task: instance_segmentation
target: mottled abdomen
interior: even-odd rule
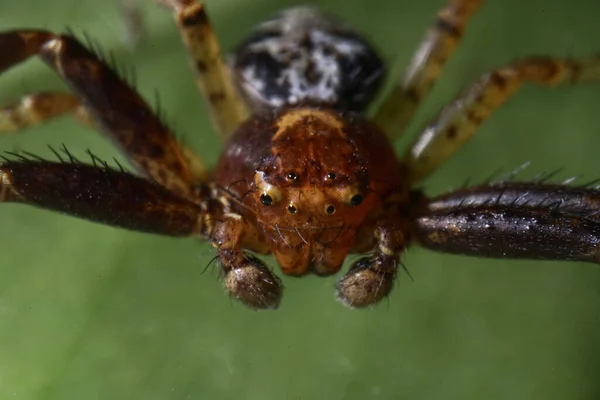
[[[264,109],[276,109],[288,106],[309,105],[352,111],[363,111],[376,94],[385,75],[382,61],[370,44],[363,38],[337,19],[323,14],[315,9],[304,7],[287,10],[256,28],[251,36],[237,50],[232,63],[238,85],[240,89],[255,110]]]

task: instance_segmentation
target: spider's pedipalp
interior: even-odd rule
[[[389,257],[376,258],[364,257],[357,261],[353,265],[343,278],[338,281],[336,285],[336,298],[350,308],[363,308],[375,305],[388,296],[393,288],[396,277],[397,269],[397,259]]]
[[[354,308],[362,308],[375,305],[388,296],[393,288],[399,265],[404,266],[400,263],[399,259],[406,246],[406,242],[403,232],[407,232],[401,221],[380,221],[375,231],[376,243],[376,250],[372,256],[362,258],[355,262],[345,275],[336,285],[336,298],[348,306]]]
[[[224,252],[219,254],[219,259],[225,275],[223,283],[226,290],[230,293],[232,297],[241,302],[250,308],[255,310],[276,309],[280,303],[283,291],[283,286],[280,279],[270,271],[264,263],[257,258],[248,254],[233,252]]]

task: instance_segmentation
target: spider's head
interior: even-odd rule
[[[289,110],[281,114],[276,121],[269,155],[264,157],[254,174],[250,195],[246,199],[271,242],[271,248],[285,274],[301,275],[309,271],[322,275],[332,274],[339,270],[348,252],[354,247],[358,230],[370,214],[379,212],[382,202],[382,194],[391,191],[393,184],[381,182],[378,178],[382,171],[393,177],[397,166],[393,150],[382,148],[373,126],[357,120],[351,125],[336,112],[301,108]]]
[[[280,108],[292,105],[326,106],[330,108],[347,111],[364,111],[378,91],[384,76],[384,65],[374,49],[361,37],[339,21],[312,8],[300,7],[282,12],[275,18],[258,26],[247,40],[237,50],[233,59],[233,68],[238,87],[255,110]]]

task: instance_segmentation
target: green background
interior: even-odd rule
[[[402,275],[390,299],[374,310],[352,311],[333,300],[334,278],[284,279],[287,293],[278,312],[251,312],[224,295],[215,269],[203,270],[215,252],[194,240],[179,240],[123,231],[20,205],[5,204],[0,207],[0,399],[366,399],[598,399],[600,395],[600,271],[597,266],[564,262],[536,262],[474,259],[410,249],[404,258],[415,282]],[[551,89],[528,86],[488,121],[478,136],[426,183],[431,195],[461,185],[468,177],[479,181],[498,168],[511,169],[530,159],[533,164],[523,176],[528,178],[545,169],[564,168],[563,179],[577,173],[590,180],[600,175],[597,165],[600,146],[600,88],[599,84]],[[156,87],[173,127],[212,164],[218,157],[219,149],[169,14],[151,4],[144,8],[148,29],[144,43],[133,52],[124,44],[121,21],[115,2],[91,0],[16,1],[0,0],[0,29],[40,27],[89,33],[127,65],[135,65],[139,90],[150,99]],[[595,0],[491,0],[473,23],[463,44],[414,125],[411,135],[461,88],[485,71],[529,54],[582,55],[600,52],[599,3]],[[399,73],[442,1],[404,0],[331,0],[315,3],[345,18],[371,37]],[[0,150],[24,149],[49,156],[46,145],[68,144],[70,150],[81,155],[87,147],[106,159],[117,153],[109,142],[67,118],[12,136],[0,136]],[[231,49],[252,25],[294,1],[207,0],[216,29],[226,49]],[[0,76],[0,103],[6,103],[26,93],[64,87],[54,74],[35,59]]]

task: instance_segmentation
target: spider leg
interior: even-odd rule
[[[92,124],[91,117],[74,94],[63,92],[41,92],[33,95],[26,96],[15,102],[7,105],[0,108],[0,133],[9,132],[16,132],[23,129],[66,114],[71,114],[77,119],[86,124]]]
[[[521,183],[509,182],[495,185],[482,185],[460,190],[429,200],[425,199],[411,222],[411,242],[436,251],[484,257],[559,260],[570,260],[600,263],[600,191],[591,188],[534,183]]]
[[[224,141],[229,137],[240,124],[246,120],[249,114],[243,101],[237,92],[228,69],[223,60],[219,43],[210,23],[203,4],[192,0],[156,0],[174,11],[175,18],[183,40],[187,48],[197,76],[197,84],[209,107],[214,125]]]
[[[595,57],[572,59],[558,59],[549,57],[527,58],[520,60],[484,75],[480,79],[440,113],[435,122],[423,130],[412,145],[408,149],[403,160],[407,164],[410,184],[414,184],[426,177],[470,139],[475,133],[477,128],[484,122],[525,83],[529,82],[550,86],[566,83],[580,83],[600,80],[600,55]]]
[[[17,132],[44,122],[48,120],[70,114],[83,124],[95,127],[94,118],[75,95],[67,92],[41,92],[26,96],[13,103],[0,108],[0,133]],[[209,174],[207,168],[197,156],[187,147],[179,143],[180,149],[193,177],[194,186],[207,181]]]
[[[449,0],[448,4],[438,12],[435,22],[428,32],[415,53],[401,82],[394,87],[374,116],[374,120],[392,141],[396,140],[406,129],[421,102],[435,83],[440,74],[461,40],[470,19],[481,6],[485,0]]]
[[[95,124],[122,147],[136,167],[166,188],[184,196],[190,196],[193,191],[194,179],[181,148],[169,130],[151,110],[147,104],[136,91],[129,86],[91,51],[87,49],[71,36],[65,35],[56,35],[48,31],[36,30],[19,30],[0,33],[0,46],[3,50],[0,60],[0,72],[34,55],[38,56],[64,79],[76,94],[93,119]]]
[[[391,292],[400,263],[400,257],[406,246],[406,241],[403,232],[407,232],[405,222],[380,221],[375,231],[377,246],[375,253],[370,257],[364,257],[354,263],[344,277],[340,279],[336,285],[337,298],[346,305],[353,308],[363,308],[377,304]]]
[[[64,213],[89,220],[132,230],[174,236],[186,236],[205,233],[207,208],[180,197],[163,187],[128,173],[103,167],[71,162],[52,162],[22,158],[17,160],[8,160],[0,165],[0,202],[17,202]]]

